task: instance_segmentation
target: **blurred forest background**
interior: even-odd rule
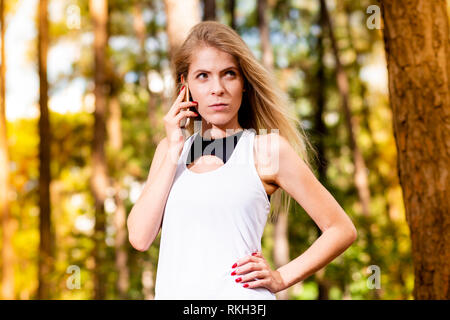
[[[413,299],[414,277],[410,235],[398,176],[396,144],[393,129],[393,113],[389,104],[388,73],[379,4],[369,0],[247,0],[185,1],[78,0],[1,0],[2,53],[2,115],[6,128],[2,138],[2,183],[1,272],[1,299],[153,299],[160,235],[146,252],[140,252],[130,247],[125,221],[146,180],[156,146],[165,134],[162,118],[171,106],[174,82],[170,69],[170,54],[183,40],[190,28],[201,20],[216,20],[235,28],[260,61],[277,76],[280,85],[290,98],[291,104],[318,151],[320,162],[315,164],[316,175],[349,215],[357,227],[358,239],[352,246],[325,268],[278,295],[278,299]],[[263,253],[275,269],[303,253],[320,235],[320,231],[302,207],[294,201],[290,212],[267,224],[263,239]],[[380,286],[372,278],[378,271]]]

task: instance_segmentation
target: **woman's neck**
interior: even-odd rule
[[[200,132],[201,137],[206,140],[213,140],[218,139],[225,138],[229,136],[234,135],[243,130],[243,128],[238,124],[234,127],[230,127],[222,128],[214,125],[208,128],[201,127],[203,128]]]

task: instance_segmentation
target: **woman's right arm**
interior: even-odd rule
[[[149,174],[141,195],[133,207],[127,219],[128,237],[131,244],[134,248],[140,251],[146,251],[150,246],[158,234],[162,224],[163,214],[176,171],[178,159],[184,146],[184,138],[180,126],[180,121],[190,116],[198,116],[195,112],[188,110],[180,110],[196,104],[196,102],[182,102],[182,100],[185,89],[180,90],[178,97],[164,118],[165,127],[167,136],[158,144],[151,166]]]
[[[171,160],[167,139],[165,137],[157,146],[148,177],[142,192],[139,198],[133,207],[127,219],[127,224],[129,235],[129,241],[134,248],[140,251],[146,251],[159,233],[161,225],[163,213],[167,199],[174,177],[176,170],[176,162]]]

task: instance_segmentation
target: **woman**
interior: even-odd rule
[[[298,121],[286,111],[287,100],[276,85],[275,79],[260,65],[239,35],[229,27],[213,21],[205,21],[194,26],[173,59],[177,87],[181,88],[171,108],[164,117],[166,136],[158,145],[151,166],[147,182],[140,197],[132,209],[128,218],[129,239],[134,248],[141,251],[147,250],[161,229],[161,239],[154,299],[276,299],[275,294],[306,278],[330,262],[344,251],[356,238],[356,230],[350,219],[331,195],[316,179],[308,164],[305,146],[309,145],[304,133],[299,133],[296,128]],[[307,251],[289,263],[273,271],[261,252],[261,238],[271,207],[268,195],[273,194],[274,211],[285,210],[290,206],[286,193],[293,197],[307,212],[323,232]],[[240,138],[229,159],[208,155],[202,155],[190,164],[187,160],[196,137],[203,139],[226,139],[238,134]],[[189,117],[193,119],[186,128],[181,128],[181,122]],[[186,84],[194,101],[183,101],[187,91]],[[288,202],[282,201],[282,191]],[[187,130],[189,137],[184,139]]]

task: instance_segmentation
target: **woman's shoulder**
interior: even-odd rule
[[[256,134],[255,136],[253,152],[254,155],[255,165],[262,176],[266,176],[267,180],[273,181],[275,176],[278,169],[280,150],[280,136],[282,140],[283,138],[277,133],[273,133],[261,134]]]
[[[255,148],[261,150],[265,150],[274,152],[275,151],[279,151],[279,146],[281,141],[282,144],[286,139],[278,134],[279,133],[270,132],[272,133],[260,134],[255,133],[255,138],[254,142]],[[283,139],[284,141],[281,140]]]

